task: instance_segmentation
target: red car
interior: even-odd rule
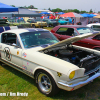
[[[86,26],[78,25],[60,25],[55,27],[50,31],[60,40],[60,41],[65,39],[70,38],[73,36],[84,34],[91,33],[95,32],[90,28]],[[100,35],[96,36],[83,39],[72,44],[76,45],[86,47],[95,49],[100,50]]]

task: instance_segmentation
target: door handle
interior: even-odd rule
[[[61,36],[57,36],[60,38],[61,38]]]

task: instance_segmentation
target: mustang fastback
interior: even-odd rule
[[[8,65],[16,69],[17,70],[22,72],[35,79],[38,88],[40,92],[47,96],[51,96],[55,95],[58,91],[58,90],[63,89],[68,91],[72,91],[77,89],[87,84],[92,81],[96,78],[100,76],[100,51],[83,47],[74,45],[71,44],[86,37],[97,35],[100,34],[100,33],[89,33],[69,38],[65,40],[59,42],[59,40],[49,31],[44,29],[36,28],[28,28],[26,29],[21,29],[9,30],[4,32],[0,34],[0,62]]]

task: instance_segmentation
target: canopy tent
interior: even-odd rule
[[[1,15],[0,13],[0,17],[41,17],[41,14],[18,14],[6,13],[2,13]]]
[[[20,11],[16,12],[12,12],[12,14],[38,14],[38,13],[31,11],[27,9],[21,8],[17,9]]]
[[[0,4],[0,13],[5,12],[16,12],[17,11],[18,13],[18,8],[14,7],[1,3]]]
[[[84,17],[79,14],[72,12],[68,12],[70,13],[66,13],[59,16],[62,17]]]
[[[57,12],[59,13],[55,13],[61,15],[62,14],[66,14],[63,12]]]
[[[2,13],[1,12],[0,17],[41,17],[42,15],[35,12],[31,11],[27,9],[19,8],[19,11],[17,12],[6,13]]]
[[[89,14],[93,17],[97,15],[94,14]]]
[[[42,12],[39,14],[51,14],[47,12],[46,12]]]
[[[94,15],[100,15],[98,13],[94,13]]]
[[[83,16],[83,17],[87,17],[91,18],[97,15],[91,14],[83,13],[85,14],[79,14]]]
[[[94,16],[93,18],[100,18],[100,15],[96,15],[98,16]]]

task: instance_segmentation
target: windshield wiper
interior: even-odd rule
[[[38,46],[40,45],[32,45],[30,46],[27,47],[33,47]]]

